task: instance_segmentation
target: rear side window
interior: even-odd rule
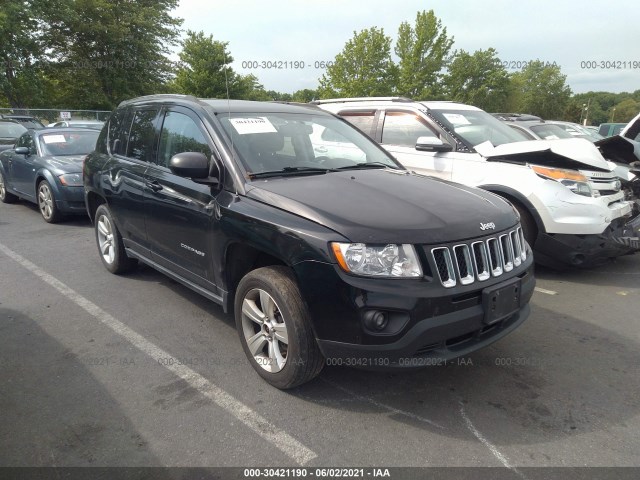
[[[436,134],[414,114],[403,112],[386,112],[382,135],[382,144],[411,147],[415,147],[417,139],[424,136],[438,138]]]
[[[158,164],[168,168],[171,157],[178,153],[187,152],[200,152],[204,154],[209,158],[211,155],[211,151],[207,142],[203,134],[194,120],[188,116],[182,113],[168,111],[165,116],[160,137],[160,142],[158,156]]]
[[[156,131],[155,124],[155,120],[158,113],[158,109],[137,110],[134,115],[130,130],[126,156],[130,158],[147,162],[153,161],[154,155],[153,155],[155,136]]]
[[[369,136],[371,136],[371,132],[374,121],[375,111],[369,112],[340,112],[340,116]]]
[[[124,122],[127,111],[126,109],[117,109],[111,116],[108,123],[108,140],[110,153],[124,155],[126,143],[123,142],[123,136]]]

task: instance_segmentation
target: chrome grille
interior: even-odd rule
[[[527,258],[526,242],[521,226],[513,230],[497,236],[475,241],[469,244],[465,243],[448,246],[436,247],[431,249],[432,257],[435,263],[439,278],[444,287],[449,288],[456,286],[457,284],[468,285],[478,281],[484,281],[492,277],[497,277],[521,265]]]

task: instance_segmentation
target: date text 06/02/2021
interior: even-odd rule
[[[313,468],[297,467],[295,468],[245,468],[243,471],[244,478],[311,478],[315,477],[320,478],[361,478],[382,477],[391,478],[390,470],[386,468],[340,468],[336,467],[322,468]]]

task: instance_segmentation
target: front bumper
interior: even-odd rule
[[[297,265],[303,269],[297,271],[300,286],[310,312],[318,344],[328,365],[342,365],[373,369],[415,368],[437,364],[482,348],[503,337],[523,323],[530,311],[528,303],[534,291],[533,258],[529,253],[528,258],[516,269],[500,277],[470,285],[445,288],[437,281],[387,280],[358,278],[344,274],[336,265],[311,263]],[[491,324],[486,323],[483,293],[499,284],[519,282],[520,293],[519,308]],[[374,333],[365,327],[365,313],[372,310],[386,312],[390,325],[398,326],[390,332]]]
[[[640,248],[638,237],[640,233],[640,216],[629,221],[625,218],[619,218],[612,222],[602,234],[596,235],[580,235],[539,233],[535,243],[535,257],[537,262],[543,265],[551,267],[565,266],[582,267],[593,267],[604,263],[613,258],[633,253]]]
[[[59,186],[61,197],[57,199],[56,204],[60,211],[66,214],[86,214],[86,210],[84,198],[84,190],[82,186],[66,186]]]

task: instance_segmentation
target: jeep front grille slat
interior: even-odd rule
[[[434,248],[432,251],[433,256],[441,282],[445,287],[450,288],[455,286],[457,282],[450,251],[447,247],[441,247],[439,248]]]
[[[487,280],[491,276],[490,271],[489,257],[488,252],[488,248],[483,241],[473,242],[471,247],[472,249],[474,260],[474,265],[479,281]]]
[[[455,255],[457,271],[461,284],[466,285],[474,282],[474,271],[470,254],[469,247],[465,244],[453,246],[453,250]]]
[[[478,281],[482,282],[492,277],[497,277],[522,265],[527,258],[526,243],[522,229],[519,225],[513,230],[497,236],[468,243],[463,243],[452,246],[444,246],[432,248],[431,253],[440,281],[444,287],[451,288],[457,285],[468,285]]]
[[[491,238],[487,240],[487,246],[489,250],[490,257],[491,263],[491,272],[494,277],[502,275],[503,271],[502,267],[503,263],[501,251],[497,238]]]

